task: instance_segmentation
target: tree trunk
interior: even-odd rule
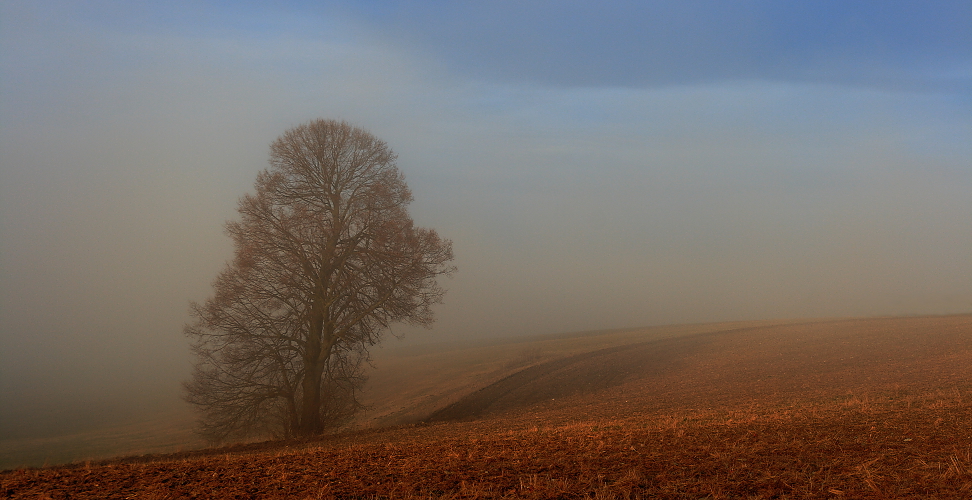
[[[311,436],[320,434],[324,431],[320,412],[321,406],[321,380],[324,370],[326,357],[330,352],[330,347],[323,349],[321,337],[323,322],[322,318],[315,318],[310,321],[307,341],[303,357],[304,369],[302,384],[301,412],[297,432],[298,436]]]

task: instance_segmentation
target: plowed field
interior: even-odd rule
[[[431,413],[425,423],[339,435],[316,441],[290,441],[0,473],[0,495],[13,498],[431,498],[972,498],[972,316],[960,316],[826,321],[725,329],[683,337],[633,341],[539,361],[476,390]]]

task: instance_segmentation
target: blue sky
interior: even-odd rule
[[[287,128],[318,117],[347,119],[389,142],[415,195],[414,218],[454,241],[459,269],[433,331],[405,331],[412,341],[743,319],[969,312],[972,300],[972,3],[963,2],[339,2],[93,2],[7,1],[0,8],[0,396],[30,409],[69,394],[104,397],[136,392],[148,382],[174,387],[189,365],[182,332],[189,300],[202,300],[232,249],[221,228],[266,162],[269,143]]]

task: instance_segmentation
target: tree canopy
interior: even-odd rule
[[[363,380],[362,364],[369,350],[395,322],[429,327],[435,321],[431,305],[441,302],[444,292],[436,278],[454,273],[452,243],[439,237],[435,230],[415,227],[407,208],[413,197],[395,163],[396,156],[387,144],[368,132],[344,122],[317,120],[290,129],[271,144],[269,167],[257,176],[254,192],[239,199],[239,219],[226,224],[236,254],[214,281],[214,295],[203,303],[190,305],[193,321],[185,327],[197,359],[192,378],[185,385],[188,401],[201,410],[201,434],[214,441],[264,434],[287,437],[319,434],[346,421],[360,406],[355,395]]]

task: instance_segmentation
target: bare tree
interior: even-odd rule
[[[451,241],[441,239],[434,230],[415,227],[406,209],[413,197],[395,164],[396,156],[381,139],[344,122],[318,120],[290,129],[271,144],[270,168],[258,174],[254,193],[241,197],[238,209],[241,219],[226,224],[235,245],[235,257],[214,281],[214,296],[202,304],[191,304],[194,321],[185,327],[197,359],[192,379],[185,384],[187,400],[201,410],[201,432],[213,442],[256,435],[303,436],[319,434],[347,420],[359,407],[355,394],[363,381],[362,362],[390,325],[397,322],[429,327],[434,321],[431,305],[441,302],[444,293],[436,278],[453,273]]]

